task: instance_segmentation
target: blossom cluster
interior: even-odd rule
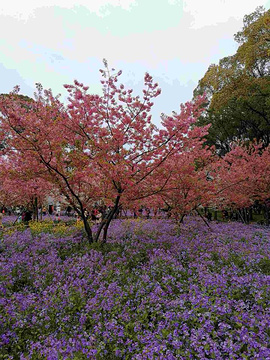
[[[0,247],[0,359],[117,359],[270,359],[270,301],[269,297],[270,275],[270,230],[260,226],[231,223],[212,223],[210,231],[200,219],[190,218],[178,227],[171,221],[163,219],[155,220],[113,220],[107,244],[88,244],[77,229],[68,235],[57,235],[50,232],[32,232],[30,228],[4,235]]]

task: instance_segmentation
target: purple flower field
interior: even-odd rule
[[[0,359],[208,359],[270,359],[270,230],[259,226],[234,223],[211,223],[212,232],[198,219],[190,218],[178,228],[169,220],[114,220],[111,226],[108,243],[103,246],[99,244],[88,245],[79,232],[74,231],[72,236],[56,237],[50,233],[32,234],[30,229],[3,236],[0,247]]]

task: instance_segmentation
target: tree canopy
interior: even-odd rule
[[[18,88],[12,94],[0,98],[1,124],[1,140],[6,144],[0,164],[7,169],[15,157],[18,166],[17,173],[27,173],[46,182],[37,182],[41,184],[51,183],[61,196],[62,194],[83,220],[89,241],[93,241],[92,233],[85,215],[85,208],[91,208],[95,202],[102,200],[106,205],[111,207],[96,236],[98,237],[103,226],[105,240],[108,226],[121,201],[135,205],[137,200],[145,199],[164,190],[171,176],[169,172],[163,171],[166,162],[177,154],[184,153],[195,146],[196,139],[201,139],[206,133],[208,127],[192,127],[202,110],[201,105],[204,100],[201,96],[194,101],[181,106],[181,113],[163,117],[163,129],[158,129],[151,121],[152,99],[158,96],[161,91],[147,72],[144,78],[145,87],[142,98],[132,95],[133,91],[118,83],[121,72],[113,73],[105,63],[105,70],[101,70],[103,91],[102,96],[87,93],[88,88],[75,80],[74,85],[65,85],[69,95],[69,103],[65,105],[48,90],[43,90],[42,86],[38,85],[34,101],[18,96]],[[199,141],[197,148],[203,146]]]
[[[215,144],[221,153],[229,152],[229,145],[232,140],[253,140],[262,141],[265,146],[269,145],[270,141],[270,10],[265,11],[263,7],[258,7],[253,13],[244,17],[244,24],[242,30],[235,34],[235,39],[239,44],[236,54],[224,58],[220,60],[218,65],[214,64],[210,65],[207,71],[194,91],[194,97],[205,92],[207,96],[206,110],[199,120],[199,124],[203,125],[212,123],[207,140],[208,144],[212,145]]]

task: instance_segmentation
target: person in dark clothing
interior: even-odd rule
[[[96,221],[97,219],[98,210],[95,208],[94,208],[91,213],[91,219],[92,221]]]
[[[209,210],[207,213],[207,217],[208,221],[211,221],[212,219],[212,214]]]
[[[71,206],[68,206],[66,210],[66,215],[68,216],[72,215],[71,214],[72,209]]]
[[[149,208],[147,208],[145,209],[146,213],[146,218],[149,219],[150,219],[150,212],[151,212]]]
[[[49,215],[52,215],[54,210],[53,205],[49,205]]]
[[[23,212],[22,216],[22,220],[27,226],[29,222],[30,221],[32,220],[32,212],[29,210],[27,210]]]
[[[24,221],[27,222],[31,221],[32,219],[32,212],[29,210],[27,210],[25,214]]]

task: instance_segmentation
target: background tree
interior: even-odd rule
[[[235,140],[251,140],[255,139],[262,142],[264,146],[269,145],[270,141],[270,10],[265,11],[263,7],[258,7],[255,12],[244,17],[244,28],[235,35],[235,40],[239,43],[239,47],[235,55],[229,56],[221,59],[218,65],[211,64],[206,73],[194,91],[194,97],[205,92],[207,96],[206,111],[199,120],[199,124],[203,125],[212,123],[207,140],[208,145],[216,145],[222,155],[229,150],[229,144]]]
[[[265,147],[261,144],[251,143],[247,146],[240,143],[235,143],[230,145],[232,149],[216,162],[212,164],[212,168],[211,173],[214,180],[215,189],[212,201],[213,206],[222,210],[229,209],[237,211],[241,209],[249,208],[255,204],[259,204],[264,208],[266,216],[270,191],[270,146]]]
[[[164,165],[159,169],[158,174],[155,179],[155,183],[158,189],[157,194],[158,203],[163,203],[168,210],[170,215],[175,219],[181,223],[184,217],[193,211],[197,211],[199,206],[208,206],[214,192],[214,187],[209,175],[211,168],[211,163],[217,161],[214,149],[202,146],[208,131],[209,125],[203,128],[193,127],[192,126],[185,141],[185,146],[168,159]]]
[[[64,195],[66,199],[80,215],[85,223],[86,231],[90,240],[92,236],[91,230],[84,215],[84,211],[90,192],[97,187],[90,175],[86,182],[82,174],[82,170],[86,166],[84,157],[79,158],[77,150],[80,146],[63,125],[66,117],[64,108],[57,97],[54,98],[50,90],[43,92],[42,85],[37,85],[37,91],[34,99],[29,107],[29,101],[25,100],[18,96],[18,87],[9,96],[1,97],[0,102],[0,107],[2,116],[1,121],[1,140],[5,140],[6,145],[2,155],[11,159],[17,157],[17,162],[26,166],[26,170],[34,176],[38,175],[57,189],[58,194]],[[88,189],[87,193],[84,188]]]
[[[0,157],[0,185],[1,183],[0,192],[0,202],[2,206],[10,207],[19,206],[33,210],[33,215],[35,220],[38,220],[38,208],[42,206],[45,203],[48,196],[53,194],[56,199],[57,195],[57,191],[52,184],[44,179],[44,170],[40,167],[35,166],[35,170],[33,173],[33,165],[28,162],[34,160],[28,157],[18,156],[18,153],[13,153],[9,152],[9,155]]]

